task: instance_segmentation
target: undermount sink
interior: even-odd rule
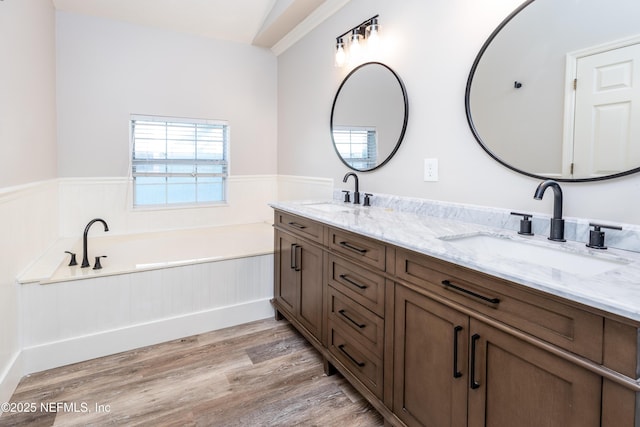
[[[346,204],[338,204],[334,202],[311,202],[302,204],[306,207],[324,212],[335,213],[346,212],[350,212],[354,210],[354,207]]]
[[[504,259],[523,263],[539,265],[577,275],[594,275],[618,268],[629,263],[629,261],[618,257],[603,253],[598,253],[585,249],[579,252],[563,247],[552,247],[550,243],[511,236],[478,233],[469,235],[447,236],[440,238],[459,249],[473,252],[473,256],[484,262],[498,261]]]

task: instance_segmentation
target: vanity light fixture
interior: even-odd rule
[[[365,49],[371,53],[378,49],[379,43],[379,26],[378,19],[379,15],[376,15],[336,37],[335,65],[340,68],[347,63],[355,64],[361,61]],[[345,47],[345,38],[348,34],[348,45]]]

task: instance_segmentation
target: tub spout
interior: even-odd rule
[[[85,228],[83,236],[83,260],[80,268],[85,268],[90,266],[88,259],[87,239],[89,230],[95,222],[101,222],[104,226],[104,232],[110,231],[107,224],[103,219],[97,218],[90,221]]]

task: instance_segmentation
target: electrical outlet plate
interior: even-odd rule
[[[424,159],[424,181],[432,181],[430,182],[438,181],[438,159],[432,158],[430,159]]]

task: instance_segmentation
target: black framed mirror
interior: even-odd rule
[[[592,181],[615,178],[640,171],[640,21],[640,2],[632,0],[527,0],[500,24],[483,45],[474,62],[466,85],[465,104],[468,123],[476,140],[489,155],[508,168],[528,176],[572,182]]]
[[[387,65],[377,62],[368,62],[357,67],[348,74],[339,86],[332,105],[330,126],[332,139],[335,151],[346,166],[357,171],[369,171],[379,168],[388,162],[397,151],[404,137],[408,119],[408,99],[405,87],[399,76]]]

